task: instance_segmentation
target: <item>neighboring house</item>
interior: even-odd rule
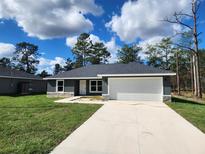
[[[82,95],[103,95],[106,99],[123,100],[128,100],[151,101],[161,101],[164,99],[171,99],[171,86],[169,81],[169,77],[175,75],[175,73],[168,71],[137,63],[130,63],[128,64],[108,64],[90,65],[85,67],[74,69],[70,71],[64,72],[50,77],[44,78],[47,82],[47,96],[62,96],[66,97]]]
[[[35,75],[20,71],[12,69],[5,67],[1,67],[0,65],[0,95],[11,94],[24,94],[37,93],[41,93],[46,92],[46,81],[39,77],[35,76]]]

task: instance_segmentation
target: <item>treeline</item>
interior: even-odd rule
[[[143,49],[135,44],[129,45],[125,44],[121,49],[117,51],[117,63],[122,63],[137,62],[142,63],[156,67],[161,69],[170,70],[177,73],[177,77],[176,77],[172,78],[172,84],[174,89],[179,91],[184,90],[188,90],[193,91],[194,87],[193,66],[193,55],[190,50],[186,50],[180,47],[173,42],[171,38],[167,37],[162,39],[159,43],[153,44],[149,44]],[[107,63],[110,57],[110,53],[102,42],[97,42],[93,43],[87,33],[83,33],[78,37],[77,42],[72,50],[74,57],[72,61],[71,58],[67,58],[65,65],[55,64],[53,74],[57,74],[61,72],[68,71],[76,68],[94,64],[103,64]],[[0,65],[13,68],[33,74],[37,73],[37,66],[39,63],[38,59],[40,55],[38,51],[38,46],[29,43],[24,42],[16,44],[16,50],[12,58],[5,58],[0,59]],[[205,74],[205,52],[204,48],[199,50],[200,58],[200,73],[202,80],[202,85],[203,91],[205,86],[204,80]],[[181,42],[185,43],[192,38],[185,32],[177,41],[178,43]],[[38,74],[42,77],[46,77],[50,75],[47,71],[43,70],[42,72]],[[138,53],[144,54],[145,59],[141,59]],[[179,80],[177,83],[177,78]]]

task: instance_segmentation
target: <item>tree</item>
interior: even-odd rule
[[[160,42],[153,45],[147,45],[147,52],[144,53],[147,55],[147,61],[148,65],[151,65],[155,67],[160,67],[161,69],[170,70],[171,70],[172,65],[174,61],[174,54],[175,50],[173,46],[172,47],[172,42],[170,38],[163,38]]]
[[[37,59],[39,55],[38,50],[38,46],[29,43],[23,42],[16,44],[16,52],[15,50],[13,60],[16,61],[17,65],[16,64],[16,69],[23,70],[21,71],[26,71],[28,73],[34,74],[37,70],[36,65],[40,62]]]
[[[52,76],[45,70],[42,71],[42,72],[38,74],[40,77],[44,78],[50,76]]]
[[[82,35],[81,33],[77,40],[77,42],[73,48],[72,51],[76,59],[75,67],[79,67],[86,66],[88,57],[88,53],[90,52],[91,46],[91,44],[92,46],[91,41],[89,37],[90,35],[86,33],[82,33]]]
[[[179,78],[184,79],[179,83],[183,83],[184,89],[186,88],[184,87],[191,87],[192,91],[193,94],[194,90],[193,71],[193,67],[192,56],[193,58],[192,52],[191,52],[187,49],[181,48],[181,46],[185,46],[191,48],[191,47],[193,44],[192,35],[190,31],[188,31],[186,32],[181,33],[179,39],[176,40],[177,44],[175,47],[177,50],[179,56],[179,60],[178,60],[180,69],[179,67],[178,71],[177,76],[181,76],[177,78]],[[177,85],[180,86],[182,86],[182,84]],[[188,85],[190,84],[191,86]]]
[[[61,65],[57,63],[58,64],[55,64],[54,70],[53,74],[56,75],[60,72],[64,71],[63,70],[62,66]]]
[[[65,63],[64,70],[67,71],[72,70],[74,66],[74,62],[69,58],[68,58]]]
[[[0,66],[7,67],[11,68],[13,65],[10,59],[5,57],[4,57],[0,59]]]
[[[171,70],[171,66],[173,62],[174,58],[173,58],[175,50],[172,44],[171,38],[167,37],[168,38],[163,38],[157,45],[156,43],[156,47],[158,51],[159,53],[160,51],[160,56],[162,60],[161,61],[161,68],[167,70]]]
[[[124,63],[126,64],[130,62],[141,62],[139,55],[138,57],[139,51],[143,50],[141,48],[135,45],[131,46],[125,45],[119,50],[118,51],[117,55],[118,59],[119,64],[120,63]]]
[[[108,61],[107,58],[110,57],[110,54],[105,46],[102,42],[96,42],[95,44],[91,46],[91,49],[89,53],[88,52],[89,57],[88,55],[88,60],[91,64],[95,64],[106,63]]]
[[[200,66],[200,72],[202,78],[203,76],[202,85],[202,89],[204,93],[205,91],[205,49],[200,49],[199,51],[200,57],[199,61],[200,60],[199,62]]]
[[[156,67],[160,67],[162,62],[161,62],[162,60],[160,56],[160,53],[154,45],[150,45],[148,44],[146,48],[147,48],[147,51],[145,53],[147,56],[147,61],[148,65],[150,65]]]
[[[190,81],[191,81],[190,70],[191,63],[190,62],[190,53],[184,50],[179,49],[181,48],[176,48],[174,55],[175,61],[173,61],[171,69],[172,71],[176,72],[176,82],[178,95],[180,95],[180,91],[181,89],[185,90],[189,90],[191,86]]]
[[[202,98],[201,83],[200,73],[199,58],[199,50],[198,45],[200,32],[198,32],[198,25],[197,27],[198,21],[198,13],[200,2],[199,0],[192,0],[191,10],[191,14],[186,13],[182,12],[175,12],[173,16],[173,19],[168,19],[170,18],[165,19],[165,21],[173,24],[177,24],[187,29],[191,32],[194,43],[193,47],[185,46],[178,44],[181,48],[187,49],[191,51],[193,54],[193,58],[192,56],[193,62],[193,68],[194,80],[194,84],[195,96],[199,98]],[[190,22],[188,23],[185,22],[184,19],[190,19]]]

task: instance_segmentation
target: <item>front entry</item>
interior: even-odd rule
[[[86,95],[86,80],[80,80],[80,84],[79,88],[81,89],[79,89],[80,95]]]

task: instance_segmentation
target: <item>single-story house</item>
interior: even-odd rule
[[[136,63],[131,63],[127,64],[105,64],[91,65],[84,67],[79,68],[68,71],[52,76],[43,79],[47,80],[47,96],[61,96],[66,97],[82,95],[103,95],[106,99],[121,100],[127,100],[150,101],[161,101],[164,99],[171,99],[171,92],[170,77],[176,74],[167,70],[163,70],[142,64]]]
[[[46,87],[47,85],[45,80],[44,80],[40,77],[21,71],[5,67],[0,67],[0,95],[19,94],[25,94],[38,93],[42,93],[46,92]]]

